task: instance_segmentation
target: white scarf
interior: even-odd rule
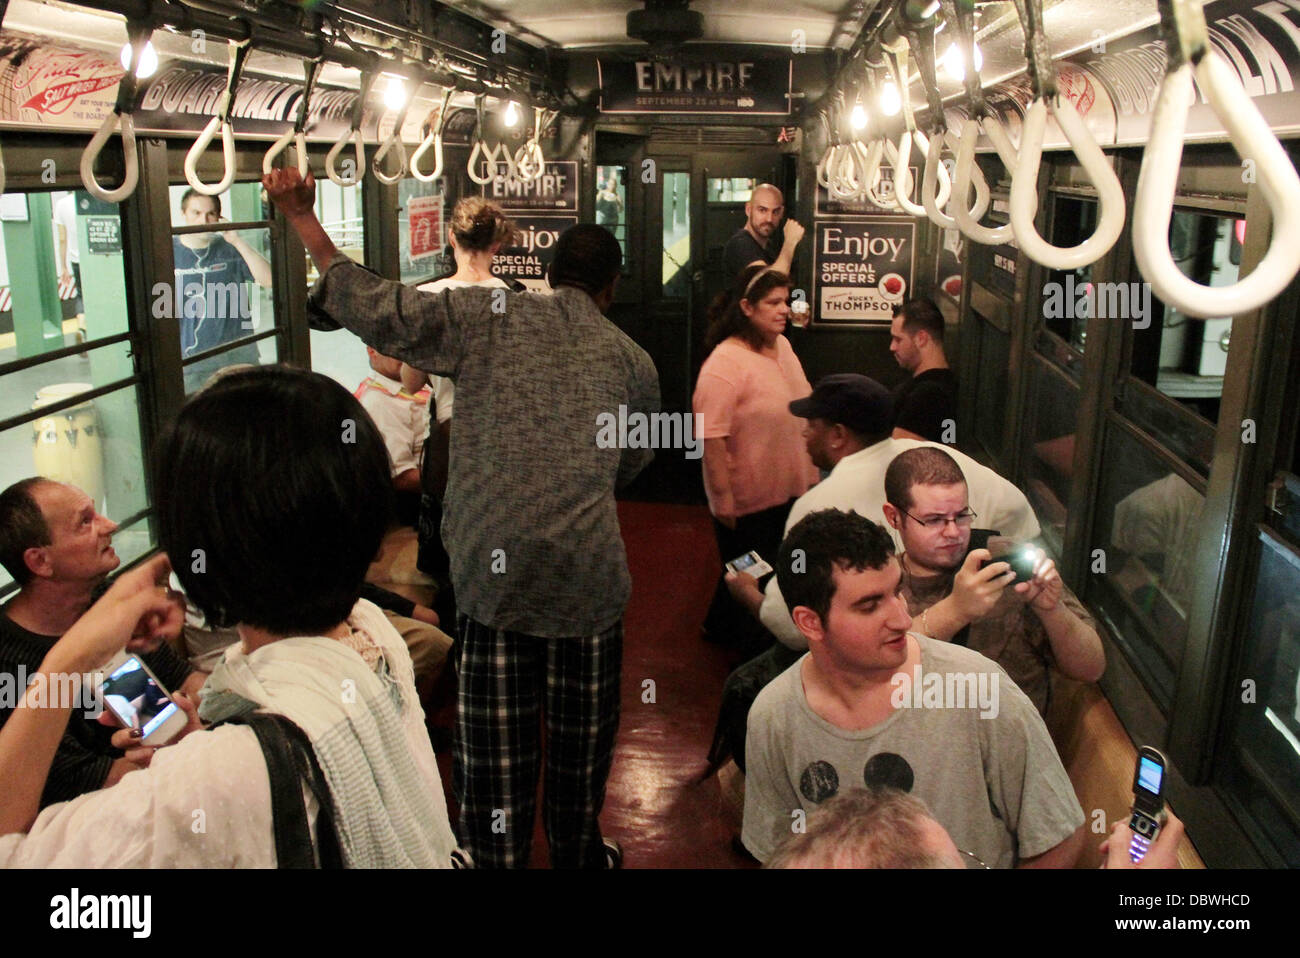
[[[399,635],[379,609],[362,599],[354,608],[347,624],[372,638],[383,652],[377,675],[352,648],[325,637],[297,637],[278,640],[245,655],[237,642],[205,684],[203,715],[219,717],[222,693],[232,693],[257,704],[261,710],[283,715],[301,728],[310,741],[329,786],[344,863],[349,867],[450,867],[450,853],[455,847],[437,768],[414,687],[411,659]]]

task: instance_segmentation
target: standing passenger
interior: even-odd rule
[[[612,302],[622,260],[618,243],[605,228],[579,224],[561,235],[548,274],[553,296],[468,287],[429,295],[369,273],[338,252],[313,214],[314,180],[287,168],[263,178],[271,197],[303,241],[322,273],[312,297],[317,307],[382,352],[455,380],[459,399],[443,523],[459,610],[457,739],[454,771],[461,841],[481,867],[524,867],[529,860],[541,750],[538,722],[544,701],[547,729],[545,823],[555,867],[609,867],[622,859],[615,843],[602,841],[598,823],[618,725],[623,611],[631,591],[613,491],[633,478],[653,455],[648,449],[609,450],[596,444],[598,415],[649,415],[659,409],[658,381],[650,357],[601,314]]]
[[[770,184],[762,184],[755,188],[745,206],[747,221],[724,245],[723,261],[726,284],[730,287],[746,267],[760,262],[786,274],[790,273],[795,249],[805,233],[805,228],[792,218],[786,222],[783,229],[783,242],[778,253],[771,252],[770,243],[784,214],[784,202],[781,190]]]
[[[894,392],[894,421],[893,438],[925,440],[955,444],[957,382],[956,375],[948,366],[943,344],[944,320],[936,305],[928,297],[910,301],[897,308],[891,324],[891,352],[899,365],[911,374]]]
[[[694,412],[702,417],[704,480],[723,562],[755,549],[769,564],[780,542],[791,503],[818,481],[818,473],[804,446],[801,421],[790,411],[789,402],[806,397],[812,390],[792,347],[782,334],[788,318],[788,277],[776,270],[755,265],[743,271],[735,288],[713,303],[706,347],[708,354],[700,372],[693,400]],[[764,635],[752,620],[741,614],[720,580],[704,627],[709,635],[725,640],[739,638],[743,647]]]

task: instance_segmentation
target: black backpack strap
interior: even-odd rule
[[[262,749],[269,775],[277,866],[281,868],[310,869],[317,867],[317,854],[320,868],[342,868],[342,857],[334,822],[332,799],[326,782],[306,734],[293,722],[283,716],[267,713],[255,712],[228,719],[224,724],[242,724],[252,728]],[[305,780],[319,806],[317,820],[317,850],[314,849],[302,787]]]

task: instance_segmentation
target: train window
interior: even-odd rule
[[[758,180],[753,178],[730,177],[714,178],[710,177],[707,182],[707,203],[745,203],[750,200],[753,190],[758,184]]]
[[[663,297],[685,299],[689,293],[690,275],[690,174],[683,172],[665,172],[663,176],[663,273]]]
[[[1205,320],[1186,317],[1151,294],[1147,284],[1141,284],[1141,316],[1133,325],[1130,374],[1210,423],[1216,423],[1230,344],[1232,316]],[[1171,222],[1170,247],[1179,269],[1196,282],[1211,286],[1229,285],[1237,281],[1245,221],[1239,218],[1175,209]]]
[[[627,243],[627,203],[626,188],[628,167],[621,165],[602,165],[597,167],[597,175],[595,205],[596,222],[610,230],[618,240],[623,253],[625,272],[628,260]]]
[[[1300,867],[1300,550],[1262,530],[1258,544],[1261,552],[1253,606],[1250,615],[1242,670],[1236,682],[1230,683],[1231,730],[1218,781],[1272,845],[1282,851],[1288,867]]]
[[[1004,454],[1006,412],[1008,399],[1007,386],[1010,363],[1011,337],[1005,329],[992,321],[977,308],[971,307],[976,320],[978,359],[975,366],[977,378],[976,389],[976,437],[996,462],[1000,462]]]
[[[188,395],[199,389],[219,370],[232,365],[276,363],[277,349],[274,335],[251,339],[274,329],[273,278],[270,263],[270,232],[266,225],[203,232],[194,228],[219,223],[250,224],[267,222],[267,211],[259,182],[234,184],[226,193],[211,197],[179,185],[171,187],[174,265],[176,273],[174,315],[181,326],[181,344],[185,391]]]
[[[1072,348],[1082,353],[1085,347],[1087,321],[1095,305],[1095,295],[1092,285],[1092,265],[1068,270],[1048,270],[1043,292],[1042,306],[1045,329],[1053,333]],[[1055,195],[1049,242],[1059,247],[1073,247],[1090,237],[1096,228],[1097,205],[1095,201]]]
[[[155,545],[148,521],[137,390],[130,340],[118,205],[103,204],[83,192],[10,192],[0,202],[0,398],[0,489],[31,475],[42,475],[78,486],[94,499],[98,509],[121,526],[114,543],[123,561],[130,561]],[[13,589],[12,579],[0,571],[0,594]],[[84,350],[42,359],[44,354],[79,346]],[[66,402],[66,406],[47,414],[41,409]]]
[[[358,188],[342,187],[327,179],[318,179],[316,187],[316,213],[326,232],[339,250],[359,262],[364,261],[364,226],[362,212],[361,192]],[[434,236],[433,241],[436,245],[438,238]]]
[[[1102,552],[1091,554],[1088,596],[1103,613],[1152,692],[1165,707],[1169,706],[1186,639],[1188,602],[1193,585],[1192,566],[1205,496],[1171,467],[1162,456],[1119,425],[1111,425],[1103,452],[1093,540]]]
[[[398,229],[401,282],[411,284],[420,284],[453,273],[456,268],[453,260],[444,254],[448,211],[439,182],[425,183],[413,177],[406,177],[399,182],[399,200]],[[362,256],[363,235],[359,209],[352,233],[354,240],[351,250],[339,247],[360,261]],[[355,195],[360,191],[347,190]]]
[[[1051,363],[1036,355],[1032,361],[1025,433],[1026,441],[1024,459],[1026,471],[1025,491],[1042,525],[1044,542],[1054,555],[1060,556],[1068,512],[1080,392],[1079,387]]]

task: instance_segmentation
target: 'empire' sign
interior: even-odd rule
[[[598,60],[602,113],[670,113],[768,115],[788,115],[792,80],[792,62],[789,58],[766,60],[695,60],[672,58],[666,60],[610,61]]]

